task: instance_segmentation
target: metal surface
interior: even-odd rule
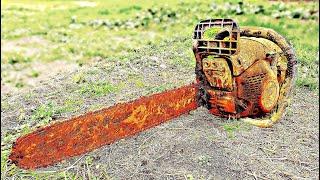
[[[85,153],[97,148],[115,141],[135,134],[139,132],[152,127],[188,112],[198,107],[196,101],[195,97],[197,89],[195,84],[186,86],[147,97],[143,97],[137,100],[131,102],[120,104],[94,112],[93,112],[45,127],[19,138],[13,146],[12,152],[9,159],[18,166],[24,169],[33,169],[50,165],[67,158]]]
[[[227,63],[223,58],[216,58],[212,56],[208,56],[208,57],[202,60],[202,64],[204,73],[208,81],[211,86],[219,89],[223,89],[231,91],[233,89],[233,85],[231,72]]]
[[[237,52],[238,50],[238,40],[240,36],[240,33],[239,28],[236,22],[231,19],[208,19],[210,20],[206,20],[202,21],[196,25],[194,32],[194,36],[193,38],[197,44],[197,48],[199,53],[212,54],[212,55],[216,54],[225,55],[231,55]],[[210,38],[213,34],[208,31],[211,31],[211,29],[216,29],[219,31],[223,32],[223,39],[222,37]],[[207,37],[206,34],[211,34]]]
[[[287,41],[280,35],[271,29],[256,27],[249,27],[239,28],[235,22],[229,19],[211,19],[202,21],[195,27],[193,45],[193,49],[196,60],[196,78],[199,85],[199,89],[197,97],[199,104],[206,107],[214,115],[225,117],[232,117],[236,118],[245,117],[243,120],[257,126],[264,127],[270,127],[281,118],[289,101],[291,92],[294,82],[296,64],[296,60],[293,49]]]

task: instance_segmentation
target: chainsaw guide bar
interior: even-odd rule
[[[120,104],[107,108],[72,118],[66,121],[58,122],[52,125],[38,129],[31,133],[17,139],[13,146],[11,154],[9,158],[15,164],[21,168],[26,169],[33,169],[48,166],[65,159],[71,157],[85,153],[104,145],[112,143],[117,140],[133,135],[146,129],[159,125],[159,124],[186,113],[197,108],[196,98],[196,84],[190,85],[142,98],[129,102]]]

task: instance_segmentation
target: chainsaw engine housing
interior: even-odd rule
[[[284,52],[283,47],[288,45],[282,43],[284,39],[280,39],[268,30],[255,30],[247,29],[241,30],[235,21],[228,19],[210,19],[201,22],[196,25],[194,33],[193,49],[196,59],[196,77],[199,85],[198,104],[207,107],[212,114],[225,117],[260,117],[273,112],[277,109],[281,101],[286,98],[288,89],[286,84],[292,81],[285,83],[288,78],[292,79],[294,72],[294,63],[287,48]]]

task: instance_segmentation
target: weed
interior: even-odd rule
[[[136,79],[135,81],[134,79],[134,82],[137,87],[141,88],[145,87],[145,83],[140,79]]]
[[[18,64],[31,62],[31,58],[29,57],[24,56],[20,53],[19,53],[13,52],[15,53],[11,53],[5,54],[5,56],[3,58],[4,63],[7,62],[9,64],[13,65]]]
[[[110,13],[109,10],[105,9],[101,10],[99,10],[98,13],[102,15],[108,15]]]
[[[39,121],[45,123],[45,124],[49,123],[52,119],[52,117],[57,111],[57,106],[55,102],[50,101],[50,102],[41,105],[34,110],[34,112],[32,112],[31,119],[32,121],[39,122]]]
[[[30,72],[30,76],[35,78],[39,76],[40,73],[37,71],[33,70]]]
[[[10,105],[7,101],[1,101],[1,109],[4,110],[9,110],[11,106]]]
[[[80,83],[84,83],[86,81],[83,73],[77,73],[79,74],[75,74],[72,78],[73,82],[80,84]]]
[[[30,99],[34,98],[35,94],[34,94],[30,92],[28,94],[27,92],[24,96],[24,100],[27,101],[32,100]]]
[[[194,180],[194,178],[192,174],[187,174],[186,177],[187,180]]]
[[[57,111],[60,113],[69,112],[75,112],[79,110],[81,105],[85,102],[84,101],[80,99],[76,99],[76,100],[69,98],[71,99],[67,99],[62,106],[59,107]]]
[[[15,85],[15,87],[20,88],[24,87],[25,84],[21,81],[18,81]]]
[[[234,133],[238,131],[243,131],[243,130],[247,131],[251,129],[252,126],[246,123],[241,122],[237,121],[230,121],[232,122],[227,122],[223,124],[222,125],[227,134],[228,138],[233,139],[235,138],[235,134]]]
[[[120,85],[116,86],[110,83],[106,82],[93,82],[89,84],[86,84],[82,85],[78,92],[82,95],[91,96],[102,96],[111,93],[116,92],[120,90]]]
[[[125,7],[126,8],[122,8],[117,12],[122,13],[126,13],[127,14],[132,11],[138,11],[142,9],[140,6],[134,5],[133,6]]]

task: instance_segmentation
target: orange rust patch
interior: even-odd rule
[[[198,107],[196,100],[196,84],[190,85],[142,98],[126,103],[118,104],[114,106],[97,111],[88,113],[80,116],[39,129],[18,139],[13,146],[9,159],[18,166],[25,169],[33,169],[50,165],[70,157],[82,154],[110,143],[137,133],[152,127],[195,109]]]

